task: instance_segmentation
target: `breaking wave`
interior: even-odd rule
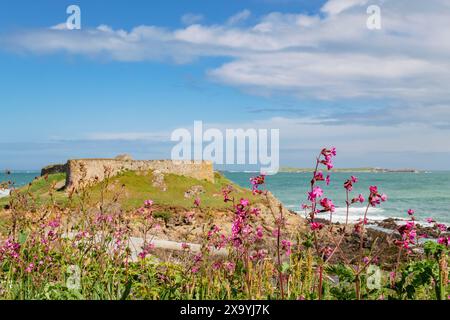
[[[8,189],[0,189],[0,198],[6,197],[10,195],[10,190]]]

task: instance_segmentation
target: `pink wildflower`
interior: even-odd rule
[[[48,224],[49,227],[53,229],[57,229],[55,228],[59,227],[60,223],[60,220],[58,219],[53,219],[55,220],[51,220]]]
[[[191,268],[191,272],[195,274],[196,272],[197,274],[200,268],[198,266],[194,266]]]
[[[353,199],[352,198],[352,203],[354,203],[358,202],[363,203],[365,200],[364,196],[361,194],[359,194],[358,197],[357,197]]]
[[[250,213],[256,216],[257,216],[261,213],[261,209],[259,208],[252,208],[250,211]]]
[[[258,189],[260,185],[264,185],[265,181],[265,175],[263,174],[260,175],[255,177],[250,178],[250,179],[252,186],[252,192],[254,195],[263,193],[263,191]]]
[[[256,237],[259,241],[260,240],[262,239],[264,235],[263,232],[263,228],[260,226],[259,225],[256,229]]]
[[[248,199],[241,199],[240,202],[241,205],[245,207],[249,205],[249,203],[250,203]]]
[[[147,208],[153,207],[152,206],[154,202],[153,201],[153,200],[147,200],[144,202],[144,206]]]
[[[369,199],[370,204],[372,207],[376,207],[377,204],[378,206],[381,202],[381,198],[377,195],[373,196],[372,195]]]
[[[145,244],[142,246],[142,250],[138,255],[141,259],[145,259],[146,257],[150,252],[150,251],[154,249],[154,244],[150,243],[149,244]]]
[[[30,263],[25,270],[27,273],[31,273],[34,269],[35,265],[32,263]]]
[[[333,213],[335,210],[335,206],[332,201],[332,200],[327,198],[323,198],[320,202],[320,205],[325,209],[321,211],[324,212],[329,212]]]
[[[351,180],[347,180],[344,184],[344,188],[349,192],[353,190],[353,185]]]
[[[236,267],[235,263],[231,262],[226,262],[224,265],[225,269],[229,271],[231,273],[235,271],[235,267]]]
[[[221,268],[222,264],[220,261],[217,261],[213,263],[212,268],[214,270],[219,270]]]
[[[321,171],[317,171],[314,177],[314,179],[317,181],[324,181],[324,177],[322,172]]]
[[[378,190],[377,186],[370,186],[369,189],[371,193],[372,194],[376,195],[378,194]]]
[[[314,201],[316,198],[321,197],[322,197],[323,193],[323,190],[319,187],[314,187],[312,192],[308,192],[308,198],[310,201]]]
[[[291,249],[292,243],[290,241],[286,240],[282,240],[282,248],[285,252],[287,256],[290,256],[292,252],[291,253]]]
[[[310,224],[311,230],[315,231],[313,230],[321,230],[324,226],[324,225],[318,222],[313,222]]]
[[[410,214],[410,216],[414,215],[415,211],[413,209],[409,209],[407,212],[409,216]]]
[[[447,246],[449,245],[450,241],[450,237],[442,237],[438,238],[437,242],[440,244]]]
[[[252,255],[248,258],[253,261],[263,260],[266,256],[267,255],[267,251],[263,249],[261,249],[252,253]]]
[[[358,178],[354,176],[351,176],[350,179],[347,180],[344,184],[344,188],[349,192],[353,190],[353,184],[357,183],[358,182]]]

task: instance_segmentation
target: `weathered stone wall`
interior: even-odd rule
[[[101,181],[105,179],[105,168],[109,169],[109,175],[113,176],[127,170],[136,171],[158,170],[162,173],[170,173],[190,177],[201,180],[205,179],[214,183],[214,174],[212,162],[206,161],[182,161],[160,160],[129,160],[107,159],[81,159],[79,160],[69,160],[66,165],[67,171],[66,188],[71,189],[76,189],[80,187],[80,183],[83,179],[85,182],[94,181]]]

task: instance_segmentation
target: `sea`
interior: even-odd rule
[[[406,219],[408,209],[413,209],[417,219],[423,221],[427,218],[432,218],[439,222],[450,223],[450,171],[413,172],[360,173],[331,173],[331,182],[328,186],[321,182],[326,197],[332,199],[336,206],[336,211],[333,215],[333,221],[338,222],[345,221],[346,214],[344,181],[352,175],[358,177],[359,181],[355,185],[351,195],[356,196],[360,193],[367,198],[369,186],[376,185],[380,191],[388,196],[388,200],[376,208],[371,208],[368,214],[369,220],[375,221],[390,218]],[[266,177],[266,188],[270,191],[289,209],[297,212],[302,215],[301,205],[307,202],[307,193],[310,187],[311,173],[279,173]],[[0,172],[0,182],[7,181],[12,181],[15,187],[20,187],[27,184],[40,174],[38,171],[15,171],[8,175]],[[223,172],[225,176],[242,187],[250,188],[250,178],[257,174],[249,172]],[[353,205],[350,211],[349,220],[356,221],[362,217],[366,208],[362,205]],[[0,189],[0,197],[8,196],[9,191]],[[328,214],[324,218],[329,218]]]
[[[380,192],[385,193],[389,199],[376,208],[369,208],[368,219],[374,221],[389,218],[408,219],[407,209],[415,210],[416,219],[423,222],[427,218],[432,218],[439,222],[450,223],[450,171],[435,171],[431,172],[421,172],[415,173],[411,172],[361,173],[331,173],[331,182],[328,187],[323,181],[320,185],[323,189],[326,197],[332,199],[336,206],[336,211],[333,215],[333,222],[341,222],[345,221],[346,212],[344,183],[352,174],[360,180],[354,186],[351,196],[357,196],[360,192],[367,199],[369,191],[369,187],[373,185],[377,186]],[[301,205],[307,202],[307,193],[310,189],[310,184],[312,173],[280,173],[266,177],[266,187],[289,209],[304,215]],[[245,187],[250,187],[250,178],[257,173],[224,172],[225,176],[239,185]],[[363,217],[365,209],[365,205],[353,205],[349,213],[349,220],[354,222]],[[328,214],[322,218],[330,218]]]

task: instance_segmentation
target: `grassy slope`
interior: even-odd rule
[[[255,201],[257,200],[249,190],[239,187],[218,173],[215,174],[215,183],[197,180],[193,178],[171,174],[165,174],[165,183],[167,186],[167,191],[163,191],[153,186],[152,182],[153,178],[152,172],[139,173],[130,171],[111,178],[106,199],[110,199],[114,194],[119,193],[119,203],[123,209],[128,210],[140,207],[145,200],[151,199],[157,204],[163,206],[189,208],[193,206],[193,198],[184,198],[184,193],[193,186],[202,186],[206,192],[200,195],[202,202],[202,206],[217,209],[222,209],[229,208],[229,204],[224,203],[221,191],[224,186],[228,185],[232,185],[237,191],[236,197],[245,197]],[[39,178],[32,182],[30,185],[19,190],[19,192],[24,192],[29,191],[32,196],[41,204],[48,203],[50,200],[49,192],[52,185],[65,180],[65,174],[55,174],[49,176],[47,180],[43,178]],[[98,184],[88,189],[90,196],[93,202],[100,200],[101,186],[102,185]],[[65,204],[69,201],[65,191],[54,191],[54,199],[61,204]],[[8,198],[4,198],[0,200],[0,206],[2,207],[8,203]]]

